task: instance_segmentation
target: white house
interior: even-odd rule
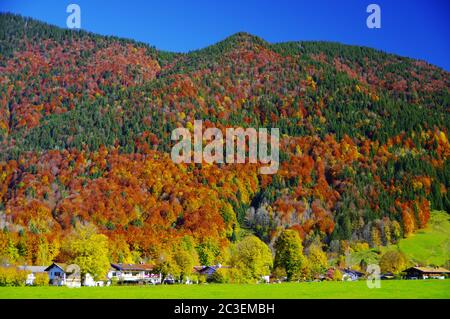
[[[143,264],[122,264],[111,264],[111,268],[107,276],[109,280],[116,280],[120,282],[129,283],[138,283],[138,282],[154,284],[160,284],[162,279],[162,275],[158,273],[153,273],[154,267],[153,265]]]

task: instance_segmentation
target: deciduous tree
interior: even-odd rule
[[[301,239],[297,231],[291,230],[284,230],[281,234],[275,243],[275,249],[276,251],[274,263],[274,267],[282,267],[286,272],[288,282],[289,281],[302,278],[302,274],[301,272],[305,262],[305,258],[303,254],[303,248]]]

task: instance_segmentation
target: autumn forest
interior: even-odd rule
[[[246,236],[254,234],[275,253],[278,238],[291,229],[301,238],[305,256],[318,249],[330,260],[339,260],[349,246],[362,244],[374,247],[390,245],[426,226],[432,209],[450,212],[450,145],[448,140],[450,125],[450,73],[425,62],[394,55],[368,48],[325,42],[293,42],[272,44],[246,33],[239,33],[204,49],[182,54],[165,52],[135,41],[58,28],[35,20],[10,14],[0,14],[0,259],[10,263],[47,264],[53,260],[67,262],[70,256],[65,247],[78,225],[92,225],[98,235],[107,236],[109,261],[162,263],[185,252],[194,257],[193,264],[207,265],[232,263],[233,251]],[[195,120],[203,120],[203,130],[209,127],[280,128],[280,163],[278,173],[271,175],[259,175],[259,164],[174,164],[170,157],[172,131],[178,127],[192,128]]]

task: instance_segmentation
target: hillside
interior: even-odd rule
[[[430,265],[448,267],[450,259],[449,253],[450,251],[450,218],[448,212],[438,211],[431,211],[430,218],[426,227],[421,229],[405,238],[400,239],[397,243],[386,246],[366,249],[354,250],[350,250],[346,257],[346,261],[348,265],[357,268],[360,264],[362,260],[368,264],[377,264],[384,253],[391,251],[399,251],[407,257],[411,266],[416,265],[425,266]]]
[[[271,245],[282,230],[289,228],[299,232],[306,251],[311,244],[320,242],[329,256],[341,256],[349,243],[365,242],[372,246],[395,244],[402,238],[427,226],[431,208],[450,212],[450,145],[448,139],[450,124],[450,73],[427,63],[366,48],[323,42],[296,42],[273,44],[246,33],[238,33],[212,46],[185,54],[163,52],[142,43],[80,31],[63,30],[31,19],[0,13],[0,228],[0,257],[7,261],[44,264],[53,259],[65,260],[59,249],[78,222],[93,224],[109,241],[112,261],[154,260],[180,246],[195,250],[202,264],[223,262],[225,248],[249,231]],[[257,164],[175,164],[170,160],[171,132],[178,127],[189,127],[201,118],[205,127],[279,127],[281,135],[280,169],[275,175],[259,175]]]
[[[400,240],[396,248],[403,252],[415,263],[422,265],[430,265],[447,266],[450,259],[450,219],[448,213],[444,212],[432,212],[428,225],[425,229],[421,229],[408,238]]]

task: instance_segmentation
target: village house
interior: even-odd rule
[[[71,288],[84,286],[90,287],[97,286],[103,286],[105,282],[94,280],[93,276],[89,274],[85,274],[83,282],[81,276],[78,274],[74,274],[73,271],[75,269],[70,269],[68,265],[63,263],[55,263],[55,262],[43,270],[48,273],[49,280],[49,284],[57,286],[66,286]]]
[[[54,262],[44,270],[48,273],[49,282],[50,280],[50,285],[57,286],[66,286],[72,288],[76,288],[81,287],[81,277],[74,275],[70,269],[68,269],[68,265],[63,263],[56,263]]]
[[[345,281],[356,281],[362,278],[363,278],[364,274],[360,272],[350,269],[341,269],[342,276],[342,280]]]
[[[232,267],[230,266],[223,266],[220,264],[216,264],[218,265],[206,266],[194,266],[194,273],[196,273],[198,275],[205,276],[205,278],[209,278],[210,277],[219,269],[223,268],[224,269],[228,269]]]
[[[79,284],[78,281],[74,278],[67,281],[67,277],[66,272],[67,264],[61,263],[56,263],[54,262],[44,270],[48,273],[49,279],[50,284],[56,286],[62,286],[67,285],[71,287],[76,287],[81,286],[81,279],[79,279]]]
[[[111,264],[111,268],[107,275],[107,278],[112,281],[117,281],[123,283],[142,283],[157,284],[161,284],[162,279],[162,275],[159,273],[155,274],[153,271],[155,267],[153,265],[143,264]]]
[[[444,279],[447,277],[445,276],[450,276],[450,270],[440,267],[419,267],[415,266],[417,267],[411,267],[403,271],[406,275],[405,276],[406,279]]]
[[[200,275],[204,275],[204,276],[208,277],[215,273],[220,267],[221,269],[221,265],[215,265],[211,266],[195,266],[194,269],[195,272]]]
[[[229,269],[233,267],[229,266],[226,266],[219,264],[211,266],[199,266],[200,268],[198,272],[200,274],[206,275],[209,276],[216,272],[219,269]]]
[[[355,281],[359,280],[364,277],[364,274],[355,270],[347,268],[338,268],[339,271],[342,275],[342,280],[345,281]],[[329,280],[334,278],[334,273],[335,275],[336,268],[329,268],[326,273],[325,275],[320,277],[320,280]]]

